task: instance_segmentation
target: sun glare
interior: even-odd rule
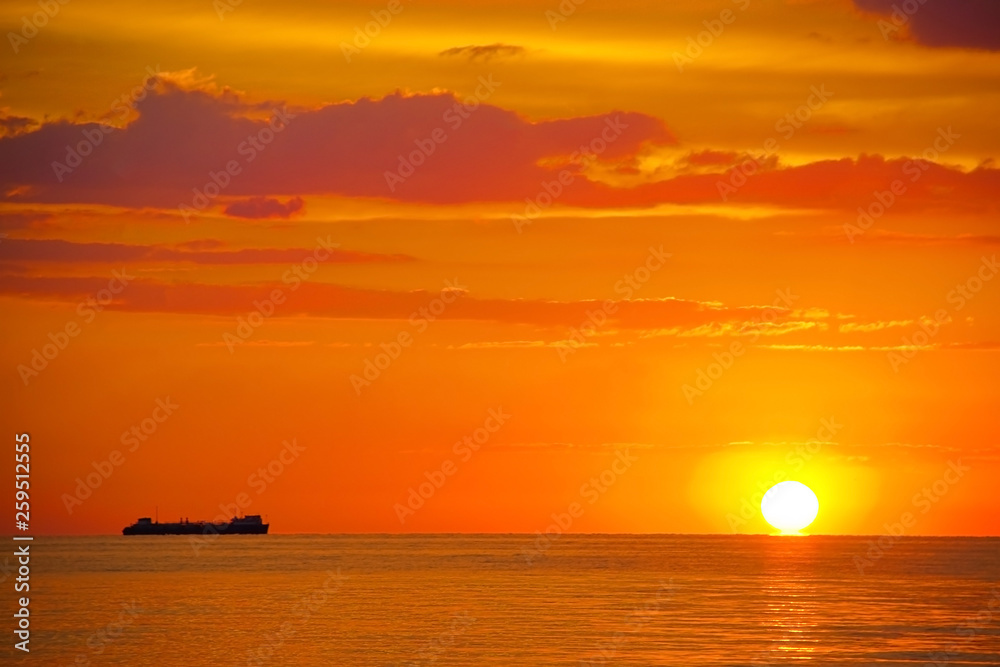
[[[784,481],[774,486],[766,492],[761,502],[761,510],[764,518],[772,526],[785,534],[794,534],[809,526],[815,519],[818,513],[819,505],[818,499],[814,492],[807,486],[797,481]]]

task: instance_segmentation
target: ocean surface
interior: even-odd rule
[[[564,536],[545,546],[526,535],[356,536],[268,536],[223,536],[195,548],[188,537],[119,537],[37,538],[32,547],[30,656],[14,651],[9,614],[0,661],[6,664],[171,666],[230,665],[845,665],[924,666],[1000,665],[1000,538],[883,538],[884,549],[874,550],[866,537],[665,536]],[[12,577],[2,584],[9,609],[13,609]]]

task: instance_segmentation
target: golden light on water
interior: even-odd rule
[[[783,481],[770,488],[761,500],[761,511],[766,521],[772,526],[785,534],[796,533],[810,525],[816,518],[819,508],[819,503],[816,494],[806,485],[796,481]]]

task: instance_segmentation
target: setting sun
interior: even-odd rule
[[[810,525],[815,519],[818,513],[819,505],[818,499],[814,492],[807,486],[797,481],[784,481],[772,487],[764,496],[761,502],[761,510],[765,519],[770,525],[784,533],[795,533]]]

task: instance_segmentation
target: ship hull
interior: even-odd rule
[[[179,535],[212,534],[232,535],[237,534],[246,535],[267,534],[270,524],[250,525],[236,525],[225,523],[157,523],[149,525],[135,525],[126,527],[122,531],[123,535]]]

